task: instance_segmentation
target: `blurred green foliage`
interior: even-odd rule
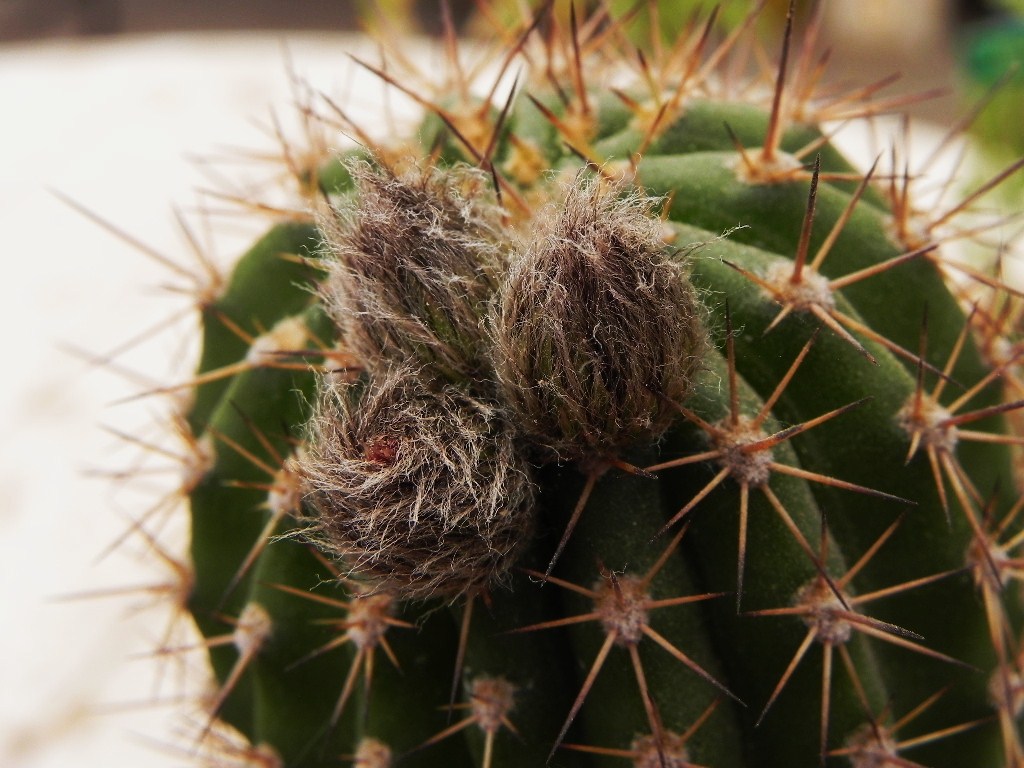
[[[1012,4],[1021,8],[1017,15],[1000,17],[972,29],[964,36],[959,52],[963,96],[971,105],[991,96],[991,100],[970,129],[995,168],[1006,166],[1024,153],[1024,0],[1014,0]],[[1019,208],[1024,190],[1024,181],[1019,174],[1001,187],[1001,194],[1012,207]]]

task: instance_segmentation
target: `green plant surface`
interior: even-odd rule
[[[205,700],[200,742],[229,731],[249,745],[250,764],[281,766],[575,766],[1024,766],[1018,719],[1021,698],[1019,561],[1020,292],[955,260],[960,231],[915,206],[915,180],[878,166],[865,175],[830,144],[820,122],[836,114],[869,121],[871,101],[816,98],[808,53],[788,24],[779,63],[743,70],[745,47],[764,46],[755,14],[729,31],[695,22],[677,43],[638,59],[630,35],[650,18],[560,15],[548,7],[496,31],[500,83],[519,71],[512,93],[481,100],[453,47],[449,82],[422,84],[414,71],[366,66],[426,109],[417,129],[370,141],[360,124],[348,128],[365,143],[298,172],[309,216],[275,226],[241,258],[219,296],[202,305],[203,347],[186,421],[201,471],[188,487],[193,583],[187,607],[208,648],[217,693]]]

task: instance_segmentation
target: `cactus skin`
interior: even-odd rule
[[[1018,723],[1022,611],[1014,563],[1022,481],[1015,463],[1018,329],[997,324],[1020,300],[997,281],[952,284],[941,245],[895,237],[909,222],[893,209],[889,180],[860,187],[850,165],[826,142],[816,147],[821,177],[804,148],[821,137],[809,99],[781,111],[770,95],[741,104],[706,71],[677,89],[680,62],[667,52],[652,64],[660,92],[627,89],[614,99],[579,61],[591,57],[625,65],[608,52],[619,42],[617,21],[549,29],[559,44],[529,50],[550,60],[561,96],[540,75],[503,108],[442,91],[417,132],[419,151],[391,140],[353,151],[364,186],[376,162],[395,175],[433,161],[431,186],[467,176],[445,168],[468,162],[494,172],[508,235],[487,221],[485,253],[526,251],[538,211],[562,204],[564,184],[599,184],[603,174],[662,202],[663,227],[651,225],[660,212],[632,206],[647,231],[664,231],[664,263],[692,284],[705,308],[686,312],[710,339],[697,372],[669,387],[682,401],[643,389],[658,430],[578,436],[532,434],[541,418],[517,426],[521,458],[531,462],[537,496],[517,567],[450,592],[379,592],[355,562],[333,562],[310,545],[304,441],[323,389],[336,391],[338,379],[370,388],[388,375],[388,362],[363,363],[346,346],[338,301],[324,299],[337,206],[359,206],[351,159],[323,158],[308,221],[279,223],[239,261],[222,295],[203,309],[203,351],[188,421],[194,443],[214,446],[205,473],[189,490],[194,585],[187,605],[202,635],[234,640],[209,649],[219,693],[206,704],[207,734],[217,720],[240,732],[253,747],[252,764],[289,766],[606,766],[1024,766]],[[432,341],[408,340],[426,388],[459,387],[503,410],[501,390],[487,362],[491,318],[481,310],[478,326],[454,328],[417,295]],[[790,308],[765,286],[821,285],[817,269],[842,287]],[[957,424],[958,436],[915,419],[938,390],[950,413],[980,415]],[[657,346],[665,336],[660,313],[634,322],[650,332],[625,344]],[[572,358],[577,379],[595,375],[603,349]],[[842,283],[843,276],[913,253],[864,280]],[[490,259],[476,287],[500,293]],[[437,352],[456,337],[451,353],[471,355],[464,368]],[[711,53],[724,73],[734,39]],[[638,384],[619,374],[597,396]],[[778,80],[795,101],[801,72]],[[801,251],[809,258],[800,282],[793,273]],[[686,55],[701,57],[698,29]],[[391,449],[363,449],[373,461]]]

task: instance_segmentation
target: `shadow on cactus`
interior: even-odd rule
[[[375,138],[329,99],[307,106],[327,127],[341,120],[360,145],[296,172],[308,213],[278,223],[238,261],[221,294],[203,304],[203,352],[182,431],[202,455],[187,487],[192,529],[189,610],[209,649],[217,691],[202,702],[197,750],[211,764],[405,766],[1018,766],[1023,764],[1020,556],[1021,295],[986,264],[960,262],[958,241],[1000,254],[1000,233],[963,204],[933,213],[918,203],[916,179],[895,164],[860,173],[833,148],[823,122],[871,119],[884,107],[872,88],[818,97],[815,17],[798,43],[790,16],[778,63],[767,69],[746,59],[757,39],[757,13],[726,34],[710,19],[640,57],[631,45],[631,17],[552,15],[548,6],[514,28],[496,29],[495,74],[473,86],[464,50],[450,46],[450,79],[427,87],[396,60],[370,70],[426,109],[416,129]]]

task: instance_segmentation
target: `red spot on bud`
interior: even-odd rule
[[[381,437],[375,439],[365,445],[363,451],[365,459],[369,462],[383,466],[393,466],[396,462],[399,449],[399,443],[398,439]]]

